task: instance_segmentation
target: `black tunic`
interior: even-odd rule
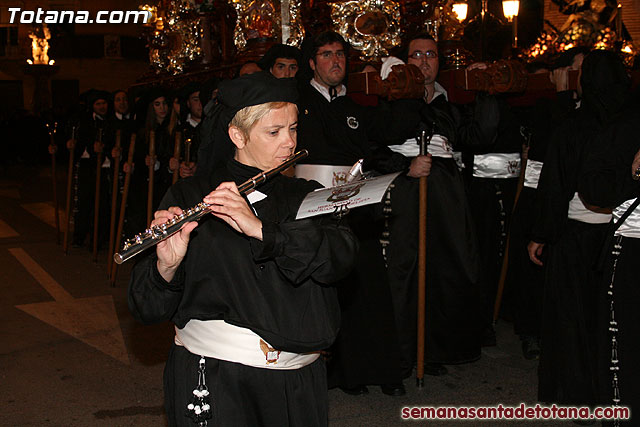
[[[426,310],[426,337],[425,352],[427,361],[441,363],[462,363],[477,359],[480,355],[480,290],[478,286],[479,260],[475,233],[462,175],[453,158],[433,157],[431,172],[428,178]],[[389,218],[389,244],[387,248],[387,259],[397,325],[399,330],[404,375],[410,374],[416,355],[418,235],[418,179],[402,175],[395,182],[391,194],[391,214]],[[424,127],[434,125],[435,134],[443,135],[457,149],[476,144],[485,144],[493,139],[498,121],[497,107],[493,97],[479,96],[475,104],[460,108],[448,102],[444,96],[437,96],[428,105],[422,100],[403,101],[409,112],[418,115]],[[409,165],[411,159],[394,152],[394,156],[403,156],[404,162],[393,158],[389,165]]]
[[[341,331],[332,350],[332,357],[328,365],[329,375],[329,387],[351,388],[365,384],[389,384],[401,382],[399,351],[389,288],[380,241],[383,223],[380,204],[354,209],[346,218],[360,242],[360,247],[354,269],[340,287],[339,296],[342,318]],[[309,155],[303,163],[350,166],[363,157],[367,166],[372,158],[371,142],[372,138],[386,138],[385,133],[379,129],[392,122],[383,107],[377,108],[359,106],[347,96],[339,97],[330,102],[308,83],[300,88],[299,110],[298,147],[308,149]]]
[[[258,189],[269,197],[253,205],[263,223],[263,242],[241,235],[224,222],[212,216],[205,217],[191,236],[188,252],[171,283],[166,283],[158,273],[153,253],[139,262],[133,270],[129,291],[130,308],[135,317],[146,323],[170,320],[182,329],[190,319],[209,320],[221,319],[230,324],[251,329],[278,350],[300,353],[324,349],[332,343],[337,332],[339,318],[334,287],[327,286],[348,273],[352,265],[356,244],[349,230],[327,217],[293,221],[298,207],[305,195],[318,185],[301,180],[278,176]],[[231,180],[240,183],[257,174],[257,170],[232,161],[228,170],[222,169],[208,178],[185,179],[173,186],[162,201],[161,208],[172,206],[192,207],[221,182]]]
[[[611,119],[623,103],[626,93],[625,84],[626,74],[614,53],[602,51],[589,53],[583,64],[582,79],[583,97],[581,107],[570,115],[560,128],[555,131],[548,149],[537,192],[536,220],[532,235],[534,241],[549,244],[541,333],[541,350],[538,394],[541,401],[568,404],[595,404],[597,397],[597,387],[595,379],[595,308],[600,275],[597,269],[597,262],[606,232],[607,224],[589,224],[567,219],[569,203],[577,190],[580,171],[588,143]]]
[[[348,273],[352,266],[357,244],[350,230],[329,216],[293,221],[302,198],[318,184],[280,175],[273,178],[258,189],[268,197],[252,205],[262,222],[263,240],[254,239],[238,233],[223,221],[211,215],[203,218],[191,237],[187,253],[170,284],[162,278],[157,269],[155,252],[145,257],[134,267],[129,288],[129,307],[135,318],[145,323],[170,320],[181,329],[192,319],[205,320],[223,320],[227,323],[252,330],[278,350],[301,353],[323,350],[333,343],[339,328],[339,310],[335,288],[330,286]],[[243,425],[252,417],[227,419],[248,398],[254,409],[250,414],[259,414],[265,424],[278,425],[286,416],[281,413],[274,418],[268,402],[280,408],[286,408],[290,417],[304,415],[306,402],[319,393],[317,399],[326,401],[326,384],[321,360],[295,371],[270,371],[207,358],[214,401],[224,407],[215,409],[215,425]],[[161,204],[161,209],[171,206],[192,207],[221,182],[231,180],[238,184],[257,174],[258,170],[232,160],[227,167],[219,169],[209,177],[188,178],[171,187]],[[194,385],[188,377],[195,367],[194,356],[180,348],[174,348],[167,363],[165,374],[165,394],[170,422],[181,425],[187,419],[180,416],[185,400],[184,394]],[[322,425],[322,413],[326,414],[326,405],[318,404],[316,412],[312,408],[302,420],[290,420],[291,425]],[[289,387],[305,390],[297,399]],[[242,393],[236,389],[242,384],[249,389]],[[260,379],[252,389],[253,377]]]
[[[76,144],[74,148],[74,159],[78,165],[77,194],[77,210],[74,220],[73,244],[78,246],[82,245],[88,233],[93,237],[93,229],[95,201],[96,179],[98,153],[94,151],[94,143],[101,139],[103,144],[102,165],[107,157],[113,165],[111,152],[114,142],[115,134],[113,124],[106,119],[96,118],[91,115],[87,115],[80,121],[77,131]],[[98,238],[99,244],[104,244],[108,241],[111,194],[111,169],[101,167],[101,178]],[[86,151],[89,157],[81,158]]]
[[[515,207],[511,221],[509,237],[510,244],[508,274],[505,287],[512,296],[514,309],[513,311],[514,329],[517,335],[539,338],[542,306],[542,295],[545,268],[535,265],[530,261],[527,250],[527,245],[532,238],[531,233],[533,225],[536,188],[523,187]],[[523,112],[524,125],[532,132],[527,155],[528,161],[544,162],[545,157],[552,131],[565,119],[566,115],[575,109],[575,102],[572,96],[574,92],[558,92],[556,100],[550,100],[545,98],[538,100],[532,108]]]
[[[478,246],[481,267],[479,275],[479,284],[483,294],[483,315],[486,328],[490,328],[492,323],[495,299],[506,244],[507,232],[510,226],[511,215],[514,204],[518,181],[517,177],[507,178],[473,177],[474,155],[497,153],[513,153],[520,154],[524,140],[520,133],[521,118],[507,105],[506,100],[499,100],[500,119],[496,137],[490,144],[476,144],[463,152],[463,157],[466,161],[466,171],[469,181],[469,201],[478,239]],[[505,293],[502,306],[503,311],[509,311],[507,294]]]
[[[614,243],[613,232],[609,228],[608,239],[603,252],[605,256],[603,280],[598,288],[597,295],[598,308],[596,321],[598,333],[596,346],[598,351],[597,377],[599,381],[600,405],[613,405],[614,391],[612,385],[611,359],[612,355],[612,337],[610,329],[611,310],[613,306],[618,330],[616,334],[618,365],[620,369],[617,373],[619,384],[620,406],[630,406],[632,411],[640,407],[640,365],[637,363],[640,357],[640,318],[638,308],[640,301],[640,293],[637,284],[637,264],[640,254],[640,239],[624,237],[620,240],[619,256],[615,257],[612,253]],[[578,186],[580,194],[588,203],[602,207],[615,207],[626,201],[640,196],[640,183],[631,179],[631,163],[640,146],[637,139],[640,129],[637,119],[640,115],[640,108],[636,106],[615,122],[596,138],[584,165],[582,177]],[[613,287],[612,294],[608,294],[611,283]],[[615,268],[612,264],[617,257]],[[610,144],[602,143],[610,140]]]

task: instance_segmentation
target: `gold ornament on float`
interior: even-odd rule
[[[252,39],[263,39],[276,41],[293,46],[300,46],[305,33],[300,18],[300,0],[229,0],[229,4],[236,10],[237,18],[233,36],[234,43],[239,52],[247,48],[247,42]]]
[[[200,41],[202,35],[201,20],[197,13],[196,7],[190,2],[177,0],[163,0],[156,6],[144,5],[139,8],[150,13],[150,18],[145,25],[148,29],[147,35],[150,63],[158,73],[166,71],[174,75],[183,72],[187,63],[196,59],[201,54]]]
[[[389,55],[388,50],[401,44],[400,8],[398,3],[390,0],[371,0],[359,1],[355,0],[341,3],[330,3],[332,9],[331,16],[337,30],[353,48],[361,52],[360,59],[364,61],[376,60]]]

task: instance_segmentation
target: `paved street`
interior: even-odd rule
[[[129,264],[120,270],[116,287],[109,287],[106,270],[107,252],[102,250],[97,264],[93,262],[89,248],[71,249],[66,256],[55,240],[50,169],[35,167],[19,167],[0,174],[0,317],[3,327],[0,343],[0,426],[165,426],[162,404],[162,374],[164,362],[172,337],[172,325],[141,326],[133,320],[125,304]],[[332,426],[391,426],[417,423],[400,420],[402,406],[449,405],[518,405],[522,402],[535,403],[537,362],[524,360],[510,324],[498,324],[498,347],[486,349],[481,360],[472,364],[449,367],[449,375],[437,378],[426,377],[426,389],[416,390],[413,379],[405,381],[409,393],[400,399],[382,395],[378,387],[371,387],[370,395],[357,397],[347,395],[338,390],[330,390],[330,420]],[[483,425],[572,425],[571,423],[535,422],[492,422]],[[60,206],[64,206],[65,170],[59,170],[58,187]],[[427,422],[434,426],[460,424],[452,422]],[[381,357],[385,357],[385,349],[374,349]]]

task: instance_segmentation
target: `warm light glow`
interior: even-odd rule
[[[465,3],[455,3],[452,5],[452,9],[456,16],[459,22],[461,22],[465,20],[467,15],[468,9],[468,5]]]
[[[502,3],[504,16],[505,16],[510,22],[513,18],[518,16],[519,8],[519,0],[503,0]]]
[[[33,61],[31,59],[27,59],[27,63],[30,65],[33,65]]]
[[[49,59],[48,52],[49,46],[48,41],[50,38],[50,31],[45,23],[43,26],[43,31],[44,37],[40,38],[34,33],[30,33],[29,36],[32,40],[32,53],[33,61],[27,60],[31,64],[37,64],[52,65]]]
[[[142,6],[139,6],[139,9],[148,13],[149,14],[149,18],[145,24],[142,24],[147,27],[151,27],[155,22],[157,18],[157,6],[152,6],[148,4],[146,4]]]
[[[51,61],[50,59],[48,65],[53,65],[55,64],[55,60],[51,59]]]
[[[634,53],[633,52],[632,48],[628,45],[627,45],[622,48],[622,52],[630,54]]]

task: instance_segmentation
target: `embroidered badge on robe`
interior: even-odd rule
[[[355,117],[350,116],[348,117],[347,118],[347,125],[352,129],[356,129],[359,127],[359,123]]]

